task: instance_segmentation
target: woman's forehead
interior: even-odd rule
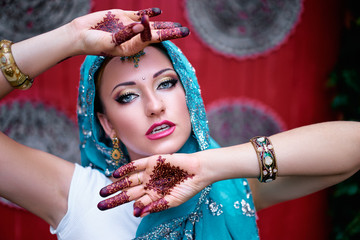
[[[153,46],[149,46],[144,49],[145,54],[131,57],[124,59],[119,58],[121,57],[116,57],[112,58],[105,68],[105,72],[107,71],[126,72],[133,73],[145,71],[153,71],[155,72],[165,67],[168,68],[174,68],[168,56],[161,50]]]

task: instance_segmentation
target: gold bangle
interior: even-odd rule
[[[276,179],[278,171],[276,160],[276,158],[273,146],[270,141],[269,138],[263,136],[261,137],[255,137],[250,139],[250,141],[255,149],[259,163],[260,169],[260,175],[258,179],[261,182],[266,182],[264,183],[270,182]]]
[[[1,41],[0,42],[0,67],[5,77],[12,87],[16,88],[17,89],[25,90],[31,87],[33,82],[33,78],[32,80],[28,75],[23,74],[17,66],[12,54],[11,49],[12,42],[8,40],[3,40]]]

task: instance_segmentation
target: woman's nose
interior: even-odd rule
[[[145,111],[147,116],[155,116],[160,114],[164,112],[165,110],[165,106],[164,101],[161,97],[154,94],[153,94],[149,96],[148,97],[145,101]]]

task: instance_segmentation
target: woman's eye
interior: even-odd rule
[[[168,89],[173,87],[177,84],[178,80],[176,79],[171,79],[164,81],[161,83],[159,85],[157,89]]]
[[[120,103],[121,104],[125,104],[130,102],[137,97],[137,94],[129,93],[125,93],[127,94],[120,95],[117,99],[116,97],[116,101]]]

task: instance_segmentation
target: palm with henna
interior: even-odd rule
[[[100,195],[106,197],[120,191],[120,193],[102,201],[98,205],[99,209],[104,210],[112,208],[127,202],[135,200],[134,207],[134,215],[143,217],[150,213],[161,211],[171,207],[175,207],[188,200],[212,182],[204,178],[207,174],[202,173],[203,168],[200,162],[193,156],[186,154],[172,154],[170,155],[158,155],[134,161],[121,167],[114,172],[113,176],[120,179],[100,190]]]

